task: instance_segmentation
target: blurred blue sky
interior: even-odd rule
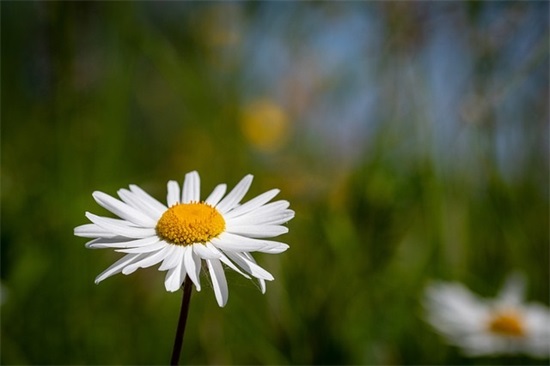
[[[360,2],[308,4],[267,2],[250,9],[243,3],[228,3],[212,12],[211,19],[220,34],[231,33],[218,43],[219,54],[228,64],[238,57],[241,74],[241,94],[244,101],[260,97],[273,98],[291,115],[301,140],[312,145],[323,158],[351,164],[366,152],[377,137],[377,129],[404,131],[415,154],[431,154],[444,170],[448,166],[477,170],[487,147],[476,137],[478,129],[492,129],[496,150],[495,155],[503,174],[511,178],[520,173],[535,156],[548,160],[544,150],[532,151],[532,146],[548,146],[548,113],[538,105],[548,97],[548,3],[501,4],[494,2],[466,6],[456,3],[394,3]],[[182,15],[192,6],[181,6]]]

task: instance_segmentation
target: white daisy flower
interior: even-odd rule
[[[253,179],[252,175],[245,176],[225,198],[226,184],[219,184],[204,201],[200,200],[200,175],[194,171],[186,174],[182,191],[177,181],[169,181],[167,185],[167,205],[163,204],[135,185],[130,185],[129,190],[121,188],[118,192],[120,200],[98,191],[92,194],[98,204],[117,215],[120,219],[99,216],[86,212],[86,216],[92,223],[75,227],[74,235],[94,239],[85,244],[87,248],[109,248],[127,254],[95,278],[96,283],[120,272],[127,275],[137,270],[161,263],[158,269],[167,272],[165,279],[165,290],[172,292],[179,290],[187,275],[196,287],[197,291],[201,290],[200,275],[203,259],[208,269],[217,302],[222,307],[226,304],[228,296],[227,284],[222,263],[246,277],[258,279],[262,293],[266,290],[265,281],[273,280],[273,276],[256,263],[250,252],[280,253],[288,249],[288,245],[280,242],[265,240],[288,232],[288,228],[282,225],[294,217],[294,211],[290,210],[288,201],[281,200],[269,203],[280,191],[274,188],[242,204],[240,202],[247,192]]]
[[[523,300],[525,281],[518,273],[509,277],[496,299],[483,299],[478,297],[461,284],[440,282],[434,283],[427,287],[424,304],[427,311],[426,318],[429,323],[452,344],[460,347],[467,356],[473,356],[515,354],[523,353],[533,357],[542,358],[550,356],[550,310],[541,304],[533,303],[526,304]]]

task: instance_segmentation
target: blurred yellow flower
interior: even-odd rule
[[[266,152],[271,152],[281,148],[288,139],[289,131],[289,118],[283,109],[276,103],[268,99],[259,99],[245,106],[241,112],[240,127],[243,134],[249,143],[256,149]]]

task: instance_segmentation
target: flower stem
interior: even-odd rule
[[[178,324],[175,338],[171,361],[170,365],[178,365],[180,357],[182,347],[183,343],[183,338],[186,325],[189,306],[193,283],[187,275],[184,281],[182,302],[180,312]]]

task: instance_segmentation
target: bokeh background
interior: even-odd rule
[[[218,308],[208,278],[202,275],[203,292],[193,294],[181,362],[188,364],[527,364],[546,362],[525,357],[467,359],[446,343],[423,321],[420,301],[424,287],[431,279],[458,280],[485,297],[495,295],[509,271],[522,271],[528,278],[527,299],[549,305],[549,106],[549,3],[545,2],[29,2],[1,3],[1,363],[8,364],[167,364],[170,356],[182,294],[164,291],[164,274],[151,267],[128,276],[118,275],[95,286],[94,277],[121,256],[113,251],[84,249],[85,239],[73,237],[73,227],[87,222],[84,211],[109,215],[91,199],[94,189],[114,195],[118,189],[136,183],[159,199],[165,200],[167,179],[183,180],[185,172],[199,170],[205,195],[220,181],[233,186],[248,172],[256,176],[247,199],[276,186],[297,214],[283,240],[291,245],[282,255],[255,255],[259,263],[275,275],[264,297],[254,283],[228,270],[230,297],[226,308]]]

